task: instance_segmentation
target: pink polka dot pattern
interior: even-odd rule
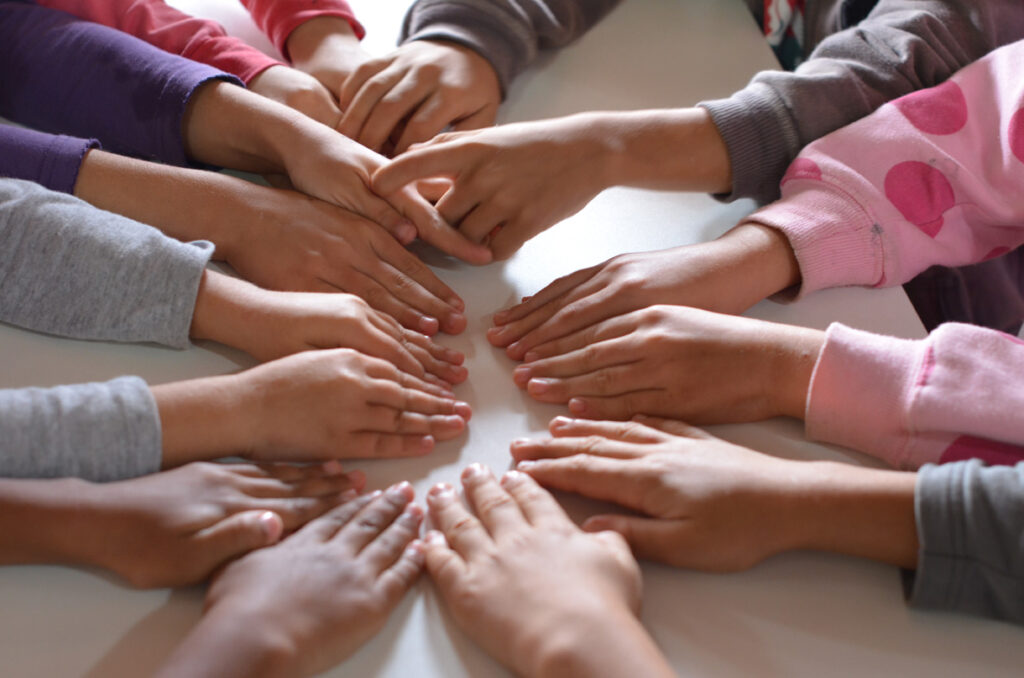
[[[955,205],[955,196],[949,180],[938,170],[926,163],[915,161],[900,162],[890,169],[885,178],[884,185],[886,196],[907,220],[914,224],[926,234],[934,238],[943,226],[943,213]]]
[[[1008,138],[1010,150],[1019,161],[1024,162],[1024,107],[1015,113],[1010,120],[1008,130]]]
[[[956,83],[947,81],[939,86],[915,92],[896,100],[894,104],[913,126],[924,133],[936,135],[947,135],[955,133],[964,127],[968,118],[967,102],[961,89]]]
[[[822,174],[819,166],[812,160],[805,158],[796,158],[790,165],[781,181],[780,186],[793,179],[802,179],[821,180]]]
[[[999,246],[994,248],[982,258],[986,261],[997,258],[1004,255],[1011,251],[1010,247],[1003,246]]]
[[[940,459],[940,463],[949,463],[973,459],[980,459],[990,465],[1014,465],[1024,459],[1024,447],[968,435],[963,435],[954,440],[943,453]]]

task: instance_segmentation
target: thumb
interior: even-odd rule
[[[217,564],[236,558],[253,550],[271,545],[279,541],[284,531],[283,519],[276,513],[269,511],[252,510],[234,514],[199,532],[196,538],[202,549],[202,554],[209,562]]]
[[[637,558],[660,562],[676,566],[678,559],[675,554],[679,550],[680,530],[684,521],[642,518],[622,515],[598,515],[590,518],[582,525],[583,529],[588,532],[597,532],[609,530],[619,533],[626,541]]]

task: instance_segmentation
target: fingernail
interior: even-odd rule
[[[528,438],[518,438],[511,441],[511,446],[517,447],[529,444],[532,440]]]
[[[486,477],[487,472],[484,466],[478,463],[473,463],[464,469],[461,477],[465,480],[480,480]]]
[[[457,328],[455,331],[461,330],[466,324],[465,316],[460,313],[450,313],[445,316],[445,326],[450,329]]]
[[[501,341],[505,336],[507,332],[507,328],[503,327],[492,327],[487,331],[487,335],[490,340],[497,341]]]
[[[350,489],[340,493],[339,498],[344,502],[348,502],[354,499],[358,496],[358,491],[354,489]]]
[[[399,519],[400,520],[407,525],[414,525],[419,523],[423,515],[422,508],[415,504],[408,504]]]
[[[283,532],[283,524],[279,516],[273,512],[269,511],[265,511],[259,517],[259,523],[264,535],[268,542],[276,542],[281,536]]]
[[[450,348],[445,348],[443,352],[444,359],[448,362],[458,365],[461,365],[465,358],[462,353]]]
[[[556,429],[560,429],[569,427],[573,423],[573,419],[563,416],[559,415],[554,418],[551,422],[550,427]]]
[[[530,380],[526,387],[531,394],[542,394],[548,391],[554,383],[554,380],[541,378],[536,378]]]
[[[507,354],[511,357],[518,351],[521,345],[521,341],[515,341],[509,345],[506,349]]]
[[[601,516],[595,516],[586,520],[582,526],[585,531],[601,531],[611,529],[613,528],[613,521],[607,517]]]
[[[436,530],[431,530],[425,535],[424,540],[427,543],[433,546],[445,546],[446,541],[442,533]]]
[[[568,407],[570,412],[576,415],[581,415],[585,414],[586,410],[586,406],[585,401],[579,398],[573,398],[569,400]]]
[[[527,471],[534,467],[536,462],[527,460],[519,462],[516,466],[516,469],[520,471]]]
[[[402,244],[407,244],[413,241],[419,233],[412,221],[404,220],[396,226],[395,232],[395,236]]]
[[[435,440],[433,436],[429,435],[425,435],[420,438],[418,452],[421,454],[425,455],[431,452],[435,445]]]
[[[514,370],[513,379],[515,384],[521,387],[525,387],[530,380],[531,370],[528,366],[519,366]]]
[[[505,324],[505,320],[509,314],[509,310],[503,310],[496,313],[492,316],[492,320],[495,325],[501,325]],[[491,329],[497,329],[496,327]]]
[[[387,489],[386,494],[390,499],[407,499],[409,496],[412,489],[411,485],[406,481],[402,481],[393,485]]]
[[[472,416],[472,407],[468,403],[461,401],[457,401],[455,404],[455,411],[457,415],[458,415],[466,421],[468,421]]]
[[[423,561],[424,557],[423,550],[423,543],[419,540],[415,540],[407,547],[403,556],[419,564]]]
[[[432,336],[438,332],[440,325],[439,321],[435,318],[428,316],[421,316],[417,324],[420,331],[428,336]]]
[[[468,377],[468,372],[467,368],[459,366],[452,366],[447,369],[447,374],[450,379],[450,382],[460,383]]]
[[[466,306],[464,300],[457,296],[452,296],[447,299],[446,302],[448,305],[456,309],[461,312],[465,310]]]
[[[322,471],[327,475],[334,476],[344,474],[344,468],[340,461],[336,460],[329,460],[321,465]]]
[[[361,487],[365,484],[366,478],[365,473],[360,470],[354,470],[347,474],[348,479],[351,483],[357,487]]]
[[[524,356],[524,362],[532,362],[540,358],[539,354],[535,351],[528,351]]]
[[[439,504],[446,504],[454,501],[455,495],[453,487],[447,483],[440,483],[431,488],[428,494],[428,498]]]
[[[517,484],[523,481],[525,477],[524,474],[516,470],[510,470],[504,474],[501,480],[502,485],[512,485]]]

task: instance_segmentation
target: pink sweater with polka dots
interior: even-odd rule
[[[752,215],[752,220],[784,231],[793,247],[803,275],[799,294],[842,285],[892,286],[905,282],[932,265],[961,266],[997,256],[1024,244],[1024,49],[1023,41],[999,49],[958,72],[947,83],[894,100],[871,115],[808,146],[792,164],[782,182],[782,199]],[[1014,337],[973,326],[951,324],[940,327],[923,341],[909,341],[877,336],[836,325],[830,329],[810,387],[806,413],[808,436],[869,452],[900,468],[916,468],[925,463],[979,457],[995,463],[1016,463],[1024,454],[1024,370],[1024,345]]]

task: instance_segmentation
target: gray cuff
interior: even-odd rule
[[[797,132],[784,114],[785,106],[772,87],[754,82],[729,98],[702,102],[697,105],[708,111],[726,145],[730,160],[732,177],[732,192],[714,196],[719,200],[728,201],[744,198],[752,198],[762,205],[778,199],[780,192],[780,183],[788,166],[796,156],[800,148]]]
[[[138,377],[123,377],[107,382],[54,387],[0,390],[0,477],[43,478],[75,476],[94,481],[109,481],[133,477],[159,471],[162,459],[161,429],[156,403],[146,383]]]

